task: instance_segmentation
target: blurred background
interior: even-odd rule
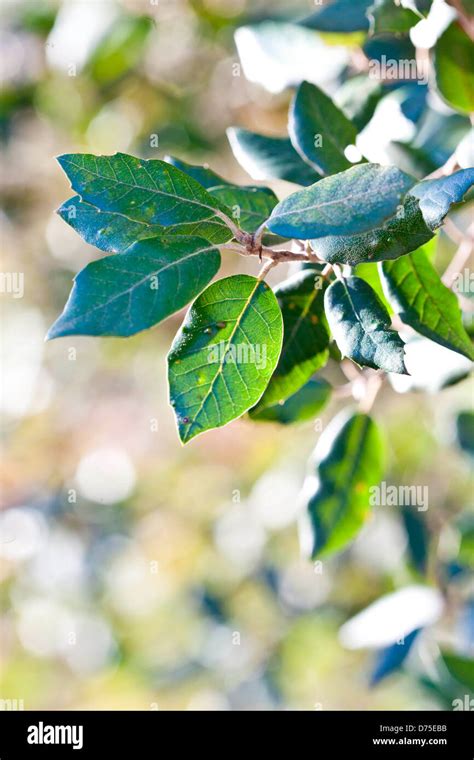
[[[132,339],[67,338],[44,344],[44,334],[65,303],[75,273],[100,253],[86,244],[53,212],[71,193],[54,157],[62,152],[129,153],[156,159],[171,153],[196,164],[207,162],[230,181],[251,182],[232,156],[224,131],[233,124],[269,134],[285,134],[290,88],[276,63],[254,75],[249,69],[253,43],[241,38],[240,58],[233,38],[236,28],[260,18],[285,15],[288,3],[242,0],[152,0],[42,2],[2,2],[0,129],[2,148],[2,271],[24,273],[24,297],[2,293],[3,403],[2,511],[0,517],[2,628],[0,699],[26,709],[303,709],[452,709],[453,699],[470,694],[465,675],[451,672],[439,655],[447,649],[464,661],[474,650],[472,468],[472,388],[462,367],[440,379],[426,370],[418,385],[429,393],[384,388],[373,412],[383,425],[389,448],[387,482],[428,485],[430,498],[428,511],[380,507],[352,548],[319,566],[301,558],[297,527],[300,489],[317,436],[341,405],[334,400],[319,419],[293,428],[241,420],[181,447],[167,400],[166,354],[184,313]],[[426,110],[426,87],[415,92],[386,91],[362,145],[373,160],[394,161],[421,177],[443,163],[469,128],[468,119],[433,101]],[[423,627],[402,668],[382,679],[374,675],[389,650],[377,648],[377,619],[366,632],[339,636],[341,625],[376,600],[406,586],[428,585],[438,591],[403,608],[414,615],[406,630]],[[329,91],[338,91],[348,67],[361,60],[360,34],[344,40],[311,31],[321,65],[312,74]],[[258,272],[258,264],[227,254],[220,276],[236,271]],[[437,244],[436,261],[449,261],[455,244],[443,234]],[[311,2],[295,2],[291,14],[312,12]],[[291,184],[271,183],[279,196],[291,191]],[[446,371],[446,351],[434,360]],[[273,282],[289,271],[282,266]]]

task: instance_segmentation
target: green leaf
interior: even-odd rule
[[[307,506],[313,530],[313,557],[326,556],[342,549],[354,538],[370,515],[370,489],[378,484],[382,478],[384,465],[383,442],[377,427],[371,418],[364,414],[348,414],[344,411],[334,419],[322,434],[315,449],[315,476],[309,476],[304,489],[309,495]]]
[[[409,8],[403,8],[397,5],[391,0],[375,0],[373,4],[368,10],[368,16],[370,23],[370,30],[372,34],[382,34],[387,33],[402,34],[408,32],[416,24],[420,21],[420,15]]]
[[[153,20],[147,17],[121,14],[113,23],[99,42],[87,64],[87,68],[93,78],[102,83],[109,83],[121,77],[136,66],[144,53],[148,36],[153,28]]]
[[[215,242],[223,243],[232,238],[232,234],[219,214],[230,215],[230,210],[217,199],[212,196],[195,180],[166,162],[155,159],[145,160],[119,153],[110,156],[97,156],[89,154],[65,154],[57,159],[69,178],[73,188],[85,202],[89,203],[104,211],[120,213],[134,221],[165,226],[183,225],[181,234],[191,234],[202,236]]]
[[[434,65],[436,84],[441,95],[448,104],[457,110],[466,113],[474,112],[474,58],[472,48],[472,43],[466,33],[457,21],[453,21],[439,38],[434,48]]]
[[[149,237],[168,236],[182,233],[179,224],[176,232],[174,227],[164,227],[160,225],[134,221],[121,214],[114,212],[104,212],[92,205],[80,200],[80,196],[74,196],[64,203],[57,211],[58,215],[68,224],[88,243],[103,251],[112,253],[123,252],[131,245],[141,239]]]
[[[468,168],[456,172],[451,175],[437,179],[423,181],[414,186],[409,194],[419,200],[419,206],[426,224],[431,230],[438,229],[453,204],[460,203],[468,190],[474,186],[474,168]]]
[[[393,314],[393,310],[386,298],[384,293],[378,268],[376,264],[368,263],[363,263],[356,266],[352,272],[355,276],[360,277],[366,281],[376,293],[378,297],[382,302],[389,313],[389,314]]]
[[[370,36],[367,38],[362,48],[365,55],[369,60],[369,71],[373,73],[378,78],[380,78],[379,67],[375,66],[375,61],[387,68],[387,72],[399,71],[403,71],[408,63],[415,61],[416,54],[416,50],[408,34],[402,35],[383,34],[385,35]]]
[[[272,137],[262,135],[240,128],[234,128],[227,129],[227,133],[231,148],[237,161],[254,180],[265,180],[280,179],[306,186],[315,183],[321,176],[301,159],[288,138]]]
[[[326,94],[316,86],[304,81],[298,89],[290,108],[289,115],[288,129],[291,141],[294,147],[303,159],[316,169],[322,175],[334,174],[350,167],[352,163],[345,157],[344,152],[347,146],[355,144],[357,133],[356,128]]]
[[[317,273],[310,270],[303,270],[290,277],[274,290],[283,316],[284,334],[282,349],[277,367],[264,393],[256,407],[257,411],[285,400],[303,386],[317,370],[327,362],[329,355],[328,349],[330,337],[324,312],[324,292],[328,283]]]
[[[372,230],[393,217],[407,192],[416,183],[413,178],[392,166],[380,166],[376,164],[362,164],[330,177],[326,177],[307,189],[299,190],[286,198],[275,207],[269,221],[268,226],[271,231],[289,238],[295,237],[305,240],[312,238],[320,238],[330,235],[351,235]]]
[[[369,27],[369,22],[365,12],[374,0],[334,0],[323,5],[311,15],[300,23],[309,28],[322,32],[347,33],[358,31],[366,31]]]
[[[386,260],[395,259],[418,248],[429,241],[433,236],[433,232],[426,225],[419,207],[419,200],[408,194],[394,216],[378,227],[374,227],[371,231],[361,234],[324,237],[311,241],[311,246],[320,258],[328,262],[346,264],[354,266],[360,263],[368,263]]]
[[[203,166],[190,164],[173,156],[165,156],[165,161],[171,164],[181,171],[190,176],[206,189],[224,185],[231,184],[226,180],[212,170],[207,165]]]
[[[391,320],[388,312],[368,283],[357,277],[349,277],[334,282],[327,290],[325,296],[325,309],[331,331],[343,355],[348,357],[358,364],[395,373],[406,374],[404,359],[404,344],[396,331],[390,329]]]
[[[263,187],[223,185],[209,189],[210,194],[221,201],[231,209],[231,217],[237,225],[247,232],[255,232],[270,216],[273,209],[278,202],[278,198],[271,189]]]
[[[474,456],[474,411],[462,411],[457,415],[456,422],[456,435],[457,441],[461,449],[472,456]],[[473,530],[473,540],[474,538],[474,528]],[[473,552],[473,558],[474,556],[474,550]]]
[[[276,366],[280,354],[283,335],[282,315],[275,296],[266,283],[248,275],[235,275],[215,282],[202,293],[189,310],[184,323],[173,343],[168,358],[170,398],[177,419],[180,438],[184,444],[200,433],[223,425],[240,416],[256,403],[264,391]]]
[[[203,239],[190,237],[151,238],[134,243],[125,253],[107,257],[89,264],[77,275],[68,301],[63,312],[50,329],[47,338],[51,339],[67,335],[109,335],[126,337],[148,328],[166,318],[184,306],[206,286],[219,269],[220,257],[218,250]]]
[[[380,82],[373,78],[363,75],[359,75],[349,79],[338,89],[333,100],[351,121],[359,133],[366,126],[371,119],[379,102],[384,94],[383,88]]]
[[[278,402],[268,406],[262,406],[258,404],[249,411],[249,415],[254,421],[273,422],[284,424],[298,423],[313,419],[328,402],[331,394],[331,386],[324,380],[316,378],[310,380],[301,388],[283,402]]]
[[[449,652],[442,652],[442,658],[443,662],[451,676],[474,693],[474,659],[465,657]]]
[[[422,249],[394,261],[384,261],[379,266],[385,293],[387,298],[402,321],[424,336],[446,347],[474,360],[474,348],[463,326],[461,312],[455,294],[443,284],[437,272]]]

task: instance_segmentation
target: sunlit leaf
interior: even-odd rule
[[[386,296],[403,322],[424,336],[450,349],[459,352],[474,361],[474,348],[463,326],[461,313],[457,298],[453,292],[443,284],[437,272],[422,249],[393,261],[382,262],[379,267]]]
[[[437,88],[442,96],[454,109],[466,113],[474,112],[474,60],[472,42],[458,22],[454,20],[439,38],[435,46],[434,68]]]
[[[175,412],[180,438],[184,443],[203,432],[223,425],[240,416],[256,403],[264,391],[277,363],[281,349],[283,334],[282,316],[275,295],[265,283],[247,275],[235,275],[218,281],[209,286],[192,305],[181,328],[174,341],[168,357],[170,400]]]
[[[276,288],[275,293],[283,315],[284,333],[282,349],[277,367],[264,393],[257,406],[256,411],[283,401],[298,390],[310,379],[313,374],[327,362],[329,354],[328,348],[330,338],[324,311],[324,292],[328,283],[319,275],[310,270],[305,270],[295,274]]]

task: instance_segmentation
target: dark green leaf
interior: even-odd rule
[[[201,235],[213,242],[227,242],[233,235],[219,214],[229,215],[229,209],[217,199],[213,198],[198,182],[164,161],[140,159],[120,153],[110,156],[97,156],[89,154],[67,154],[59,157],[58,161],[71,181],[71,185],[84,201],[106,211],[119,213],[135,221],[166,226],[181,224],[183,234]]]
[[[212,170],[207,165],[203,166],[190,164],[173,156],[166,156],[165,161],[171,164],[189,176],[190,176],[206,189],[229,184],[226,180]]]
[[[382,84],[375,79],[363,75],[359,75],[347,80],[336,93],[334,100],[335,102],[352,122],[359,133],[366,126],[372,117],[378,104],[384,94]]]
[[[362,49],[369,60],[369,75],[373,76],[376,72],[382,80],[385,77],[379,75],[380,69],[375,66],[374,62],[385,64],[386,70],[398,72],[404,71],[407,64],[410,65],[412,61],[416,63],[416,52],[415,47],[407,34],[381,34],[374,37],[368,37]]]
[[[241,128],[230,128],[227,133],[232,150],[236,159],[254,180],[265,180],[280,179],[306,186],[312,184],[318,180],[320,175],[303,161],[293,147],[290,140],[286,138],[264,136]]]
[[[374,0],[334,0],[323,5],[311,15],[300,23],[309,28],[317,30],[321,32],[345,33],[368,30],[369,24],[366,14],[366,10]]]
[[[402,321],[426,337],[450,349],[459,352],[474,361],[474,348],[463,326],[461,312],[455,294],[443,284],[437,272],[422,248],[413,253],[393,261],[382,262],[379,266],[385,293],[387,298]]]
[[[288,127],[290,138],[294,147],[303,159],[316,169],[318,173],[323,175],[334,174],[350,167],[352,163],[345,157],[344,152],[347,147],[355,143],[357,132],[355,127],[325,93],[317,87],[307,82],[303,82],[298,89],[290,109]]]
[[[403,506],[401,512],[401,514],[407,537],[408,543],[407,548],[410,560],[413,565],[418,572],[424,574],[427,568],[430,540],[427,525],[425,519],[418,511],[414,511],[413,506]]]
[[[351,277],[335,281],[327,290],[325,296],[325,309],[330,328],[343,355],[348,357],[360,365],[397,373],[405,374],[404,353],[404,344],[396,331],[390,329],[390,316],[372,288],[363,279],[356,277]]]
[[[174,340],[168,359],[171,404],[174,408],[181,440],[185,443],[200,433],[223,425],[240,416],[256,403],[264,391],[276,366],[281,350],[283,331],[282,315],[275,296],[267,284],[247,275],[235,275],[218,281],[209,286],[192,305],[181,329]]]
[[[456,434],[457,440],[461,449],[472,456],[474,456],[474,411],[464,411],[457,414],[456,425]]]
[[[166,318],[184,306],[204,288],[220,268],[220,255],[218,250],[203,239],[190,237],[151,238],[134,243],[125,253],[107,257],[89,264],[77,275],[68,301],[63,312],[50,329],[47,338],[51,339],[67,335],[102,335],[129,336],[150,327]]]
[[[276,422],[282,424],[289,424],[307,421],[314,418],[329,400],[331,392],[331,386],[324,380],[316,378],[310,380],[294,394],[283,402],[261,407],[259,403],[248,412],[250,416],[254,421]]]
[[[278,199],[271,189],[264,187],[224,185],[208,189],[210,194],[226,204],[231,211],[231,217],[244,231],[255,232],[270,216],[274,207],[278,203]]]
[[[310,379],[313,374],[327,362],[329,354],[328,348],[330,337],[324,313],[324,293],[327,283],[319,274],[308,269],[297,273],[279,285],[274,291],[283,315],[284,333],[282,349],[277,367],[265,391],[256,408],[257,411],[283,401],[297,391]]]
[[[372,34],[379,34],[390,33],[399,34],[408,32],[412,27],[420,21],[420,15],[409,8],[403,8],[395,4],[393,0],[374,0],[374,2],[368,10],[368,16],[370,23],[370,30]]]
[[[474,112],[474,59],[472,42],[457,21],[453,21],[444,32],[436,43],[434,65],[437,88],[442,96],[454,109],[466,113]]]
[[[289,238],[295,237],[300,239],[321,238],[330,235],[352,235],[372,230],[379,227],[395,215],[407,192],[415,183],[414,179],[393,167],[385,167],[369,163],[356,166],[336,175],[325,178],[308,188],[295,192],[279,203],[274,209],[268,226],[271,231]]]
[[[460,203],[470,188],[474,186],[474,167],[458,171],[451,175],[437,179],[422,181],[410,190],[410,194],[419,200],[419,206],[426,224],[430,229],[435,230],[440,226],[453,204]]]
[[[63,204],[57,212],[65,222],[69,224],[86,242],[104,251],[112,253],[122,252],[135,242],[143,238],[174,234],[173,228],[144,222],[137,222],[115,212],[103,212],[94,206],[80,200],[80,196],[74,196]]]
[[[328,262],[348,264],[354,266],[360,263],[394,259],[418,248],[429,241],[433,236],[433,232],[425,223],[419,207],[419,202],[409,193],[392,217],[385,222],[366,233],[350,235],[335,235],[313,240],[311,244],[319,257]]]
[[[308,508],[313,530],[313,557],[327,555],[342,549],[354,538],[370,515],[370,488],[377,485],[382,477],[384,464],[383,443],[378,428],[370,417],[364,414],[348,414],[343,411],[322,434],[315,449],[315,475],[310,475],[305,485],[305,493],[309,493]]]

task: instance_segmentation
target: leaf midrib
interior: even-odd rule
[[[184,439],[184,443],[188,440],[191,432],[196,424],[197,420],[209,398],[213,394],[214,386],[217,381],[218,377],[222,374],[225,362],[225,357],[234,336],[239,327],[244,315],[251,304],[253,298],[258,288],[262,282],[262,280],[257,280],[255,285],[247,298],[241,311],[235,322],[234,326],[226,342],[218,368],[200,405],[189,424],[187,434]]]
[[[145,170],[156,188],[145,187],[137,184],[132,172],[128,166],[129,171],[135,182],[135,184],[128,183],[123,180],[117,178],[115,171],[112,166],[115,175],[115,179],[104,176],[84,166],[75,163],[66,159],[64,162],[69,164],[77,169],[87,172],[105,182],[110,182],[134,189],[142,190],[146,192],[162,195],[169,198],[173,198],[216,212],[221,210],[212,206],[190,198],[160,190],[156,185],[155,180],[144,166]],[[81,191],[72,184],[72,187],[81,195]],[[169,181],[174,185],[171,175],[168,173]],[[224,221],[222,219],[222,225],[225,225]],[[206,192],[205,188],[201,189]]]
[[[108,307],[112,302],[129,294],[152,277],[160,274],[168,269],[178,265],[198,255],[217,248],[214,246],[210,246],[191,253],[167,264],[163,267],[155,271],[151,271],[145,275],[142,279],[132,284],[130,288],[124,290],[107,300],[81,313],[79,317],[70,321],[72,322],[77,321],[77,319],[88,316],[95,311],[101,309]],[[134,274],[128,270],[119,270],[114,267],[114,271],[121,271],[130,274]],[[104,261],[108,261],[111,259],[104,259]]]

